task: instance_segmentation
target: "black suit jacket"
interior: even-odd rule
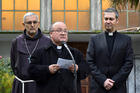
[[[133,66],[133,51],[131,45],[131,39],[129,36],[121,34],[117,32],[116,35],[114,42],[113,49],[110,57],[109,54],[108,47],[105,35],[105,33],[104,32],[94,36],[92,36],[89,42],[88,48],[87,51],[87,62],[89,63],[91,70],[91,77],[90,92],[93,93],[105,93],[109,92],[105,90],[103,86],[104,85],[104,81],[108,78],[113,79],[115,82],[115,86],[111,89],[109,93],[126,93],[126,84],[125,86],[126,80]]]

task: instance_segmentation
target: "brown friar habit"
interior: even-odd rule
[[[29,66],[29,61],[28,59],[30,55],[29,54],[29,52],[31,53],[32,53],[32,52],[35,47],[36,45],[36,47],[35,51],[43,47],[45,47],[49,44],[50,40],[50,39],[46,37],[46,36],[42,34],[40,29],[38,29],[38,33],[36,34],[34,38],[30,38],[30,37],[26,35],[26,30],[24,30],[24,34],[20,35],[14,40],[12,41],[11,54],[11,66],[13,71],[15,75],[16,76],[21,79],[24,80],[31,80],[30,76],[29,75],[27,70]],[[22,93],[22,85],[20,81],[16,79],[14,79],[12,91],[12,93]],[[33,83],[25,83],[25,92],[23,93],[35,93],[36,86],[35,82],[31,82]],[[27,45],[27,47],[26,48],[26,43]],[[28,49],[27,51],[27,48],[28,46]],[[29,50],[30,51],[28,52],[28,50]],[[26,38],[26,42],[25,41]],[[37,43],[38,41],[38,45]]]

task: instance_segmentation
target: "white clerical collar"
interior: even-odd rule
[[[109,37],[110,36],[113,36],[114,33],[112,32],[108,32]]]
[[[62,49],[62,46],[57,46],[57,49]]]

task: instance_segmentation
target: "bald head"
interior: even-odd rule
[[[54,30],[56,28],[66,27],[67,28],[66,24],[63,22],[56,22],[53,24],[52,25],[50,29],[50,32]]]

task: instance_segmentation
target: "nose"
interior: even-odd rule
[[[110,20],[106,20],[107,24],[108,23],[112,22]]]
[[[60,34],[61,36],[65,36],[65,33],[62,31]]]
[[[65,31],[61,31],[61,34],[64,35],[67,33]]]
[[[34,23],[32,21],[31,26],[34,26]]]
[[[106,24],[111,24],[111,21],[108,20],[107,22],[106,20]]]
[[[62,30],[62,34],[65,34],[64,30],[63,32]]]

